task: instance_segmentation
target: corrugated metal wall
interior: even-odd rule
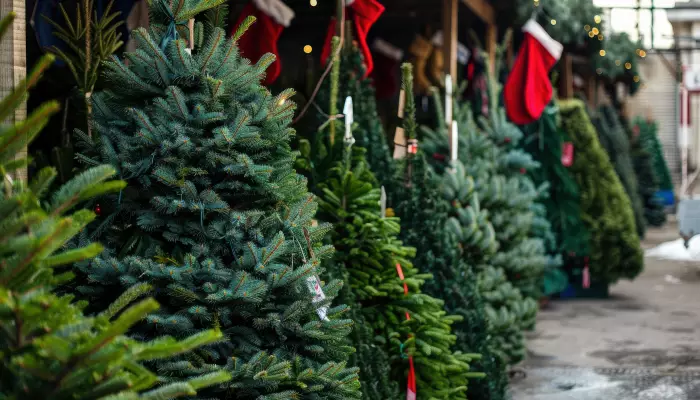
[[[647,56],[640,66],[640,74],[646,85],[627,101],[627,110],[630,117],[639,116],[645,117],[649,116],[656,120],[659,126],[659,137],[663,145],[664,155],[671,171],[672,177],[677,187],[680,180],[680,159],[678,145],[676,109],[675,111],[676,83],[675,78],[669,70],[663,59],[661,54],[653,53]],[[675,56],[671,53],[666,53],[662,56],[675,68]],[[691,134],[690,145],[694,146],[693,134]]]

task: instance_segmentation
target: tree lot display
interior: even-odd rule
[[[93,257],[104,249],[97,243],[66,249],[65,244],[96,217],[93,212],[77,208],[78,203],[95,196],[124,188],[124,182],[108,180],[116,173],[110,166],[100,166],[88,169],[60,187],[57,191],[49,194],[49,188],[57,177],[57,171],[52,168],[41,169],[30,183],[10,179],[11,175],[27,165],[29,159],[17,159],[16,152],[33,141],[59,106],[54,102],[48,102],[32,113],[22,122],[0,127],[0,175],[4,176],[0,199],[0,259],[0,323],[3,327],[0,335],[0,399],[95,399],[99,398],[148,399],[173,398],[196,395],[198,389],[230,380],[230,375],[222,371],[196,377],[153,389],[159,378],[142,364],[159,359],[166,359],[221,340],[223,336],[219,330],[208,330],[180,341],[165,336],[149,342],[142,342],[122,336],[128,329],[160,306],[152,299],[135,300],[148,290],[147,285],[140,285],[124,293],[106,309],[93,317],[83,315],[84,302],[73,303],[73,296],[54,294],[55,287],[72,279],[71,273],[54,273],[56,268]],[[46,56],[34,68],[27,78],[0,102],[0,117],[5,118],[26,100],[28,89],[35,85],[54,57]],[[11,13],[0,21],[0,37],[5,33],[15,16]]]
[[[317,206],[304,181],[293,169],[295,154],[288,144],[293,131],[288,125],[294,113],[290,90],[273,97],[259,82],[273,57],[264,57],[254,66],[237,54],[236,42],[253,20],[249,20],[230,38],[208,18],[194,25],[203,40],[187,41],[187,22],[208,10],[215,10],[222,0],[168,2],[157,0],[151,4],[151,27],[133,31],[138,50],[125,56],[129,64],[115,57],[106,66],[110,90],[94,95],[94,140],[83,135],[83,161],[89,164],[109,162],[130,186],[114,195],[99,200],[104,216],[89,232],[91,237],[104,238],[113,254],[79,266],[75,292],[98,308],[126,288],[145,283],[153,286],[152,293],[164,306],[131,329],[133,337],[150,338],[165,332],[176,337],[218,326],[226,335],[226,340],[157,367],[173,383],[204,371],[227,370],[233,377],[232,382],[203,392],[200,398],[227,396],[243,399],[304,397],[309,399],[360,398],[358,371],[345,365],[352,348],[344,344],[353,322],[345,317],[349,307],[330,304],[342,286],[341,281],[320,282],[321,260],[332,256],[332,248],[318,244],[331,227],[311,225]]]
[[[298,164],[310,177],[321,204],[319,219],[333,224],[332,243],[337,252],[327,268],[332,278],[344,278],[351,289],[355,302],[352,306],[362,313],[363,320],[375,331],[375,342],[389,357],[392,381],[398,382],[402,392],[407,383],[406,376],[411,361],[415,367],[415,378],[419,396],[431,399],[465,399],[468,380],[484,374],[471,372],[469,363],[478,355],[453,350],[457,339],[450,327],[462,317],[445,313],[443,301],[421,292],[424,284],[432,279],[431,274],[422,274],[412,260],[417,250],[403,245],[398,236],[401,230],[399,217],[382,217],[380,204],[381,190],[365,159],[365,149],[355,145],[354,135],[340,135],[344,130],[340,121],[333,119],[325,123],[319,122],[321,128],[316,132],[310,129],[300,143],[304,159]],[[330,83],[324,89],[323,98],[329,99],[329,108],[323,114],[336,115],[345,93],[341,89],[363,84],[363,64],[354,62],[357,49],[350,49],[351,53],[345,55],[334,65]],[[363,386],[374,386],[380,377],[362,373]],[[346,85],[335,88],[340,76],[347,78]],[[367,371],[362,358],[356,358],[358,368]],[[364,129],[362,125],[353,124],[356,130]],[[352,103],[366,101],[363,96]],[[358,136],[367,136],[368,132],[360,132]]]
[[[643,270],[643,255],[637,233],[631,203],[605,151],[598,140],[595,129],[586,111],[584,103],[579,100],[563,100],[558,102],[561,114],[562,128],[570,137],[576,150],[576,156],[570,170],[580,189],[580,197],[581,217],[590,236],[590,273],[592,282],[612,283],[622,278],[633,279]]]

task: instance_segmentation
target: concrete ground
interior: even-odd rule
[[[658,260],[646,257],[645,273],[632,282],[623,281],[611,288],[611,298],[603,300],[584,300],[556,301],[540,312],[536,331],[531,333],[528,342],[529,356],[522,366],[522,373],[513,378],[511,390],[513,400],[700,400],[700,263]],[[662,229],[650,229],[644,242],[645,249],[678,238],[677,225],[672,221]]]

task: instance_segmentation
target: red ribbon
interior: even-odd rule
[[[407,383],[407,391],[406,400],[416,400],[416,393],[417,395],[415,372],[413,357],[409,354],[409,371]],[[404,276],[401,265],[397,262],[396,268],[398,275],[401,281],[403,281],[404,295],[408,295],[408,288]],[[407,311],[405,314],[407,320],[411,320],[410,315]]]

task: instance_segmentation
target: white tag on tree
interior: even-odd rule
[[[401,159],[405,157],[407,152],[407,142],[405,136],[405,130],[401,127],[397,127],[396,132],[394,138],[394,150],[393,159]]]
[[[386,212],[387,206],[386,208],[387,198],[386,192],[384,186],[381,186],[380,205],[381,214],[381,218],[386,218]]]
[[[320,281],[315,275],[311,277],[307,278],[306,283],[307,283],[307,287],[314,296],[312,300],[313,303],[317,303],[327,299],[322,289]],[[324,306],[316,309],[318,315],[321,320],[326,321],[328,320],[327,315],[328,307]]]
[[[452,119],[453,112],[452,108],[453,88],[452,77],[448,73],[445,77],[445,120],[448,127],[450,126]]]
[[[458,126],[457,121],[452,121],[451,125],[450,136],[450,147],[451,161],[455,162],[458,158]]]
[[[401,89],[399,99],[399,103],[397,115],[401,120],[404,116],[405,100],[405,90]]]
[[[352,97],[348,96],[345,101],[343,112],[344,116],[345,124],[345,135],[344,139],[347,144],[353,144],[355,140],[352,134],[352,125],[354,121],[353,104]]]

